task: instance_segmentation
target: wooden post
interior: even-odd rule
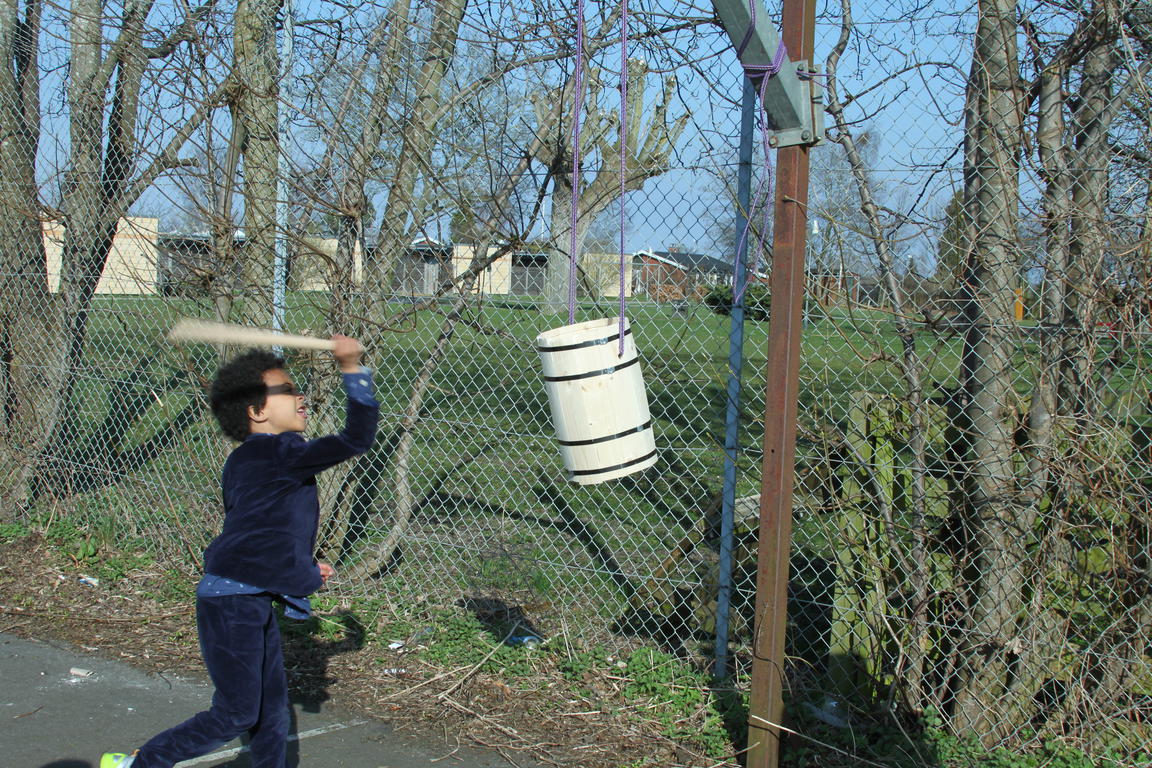
[[[772,297],[767,357],[764,433],[754,641],[749,716],[747,768],[778,768],[783,713],[784,655],[799,378],[809,177],[809,147],[800,144],[777,150],[773,248],[770,287]],[[781,38],[791,60],[812,62],[814,44],[815,0],[784,0]]]

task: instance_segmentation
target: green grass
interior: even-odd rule
[[[598,606],[604,616],[619,611],[628,594],[620,578],[634,583],[658,563],[720,490],[723,469],[729,320],[697,305],[682,313],[670,307],[633,303],[629,312],[639,349],[662,457],[657,467],[643,475],[592,487],[561,486],[564,502],[584,528],[578,530],[534,490],[562,477],[534,342],[537,333],[567,322],[565,315],[524,309],[526,302],[490,301],[469,306],[425,399],[410,462],[415,493],[437,500],[414,520],[409,542],[394,578],[415,584],[427,579],[428,562],[447,564],[445,579],[479,589],[538,595],[544,599]],[[159,340],[174,316],[203,313],[193,300],[149,297],[99,297],[93,307],[86,373],[77,380],[76,432],[83,436],[124,407],[124,397],[135,397],[143,410],[124,435],[125,449],[146,440],[210,378],[216,363],[210,347],[172,348]],[[863,392],[889,393],[900,399],[906,388],[898,365],[902,351],[891,317],[881,311],[830,311],[806,326],[802,339],[798,476],[808,477],[821,460],[812,430],[822,419],[841,425]],[[214,478],[228,447],[205,417],[178,444],[133,474],[133,494],[147,499],[124,517],[127,525],[163,533],[159,544],[189,559],[219,522]],[[395,330],[380,333],[368,352],[382,403],[381,436],[385,440],[405,410],[415,373],[442,329],[443,306],[420,311]],[[746,326],[738,496],[759,492],[768,324],[750,321]],[[926,396],[937,396],[957,381],[962,339],[920,331],[915,335]],[[1122,411],[1147,394],[1146,357],[1130,354],[1113,385],[1115,407]],[[287,329],[323,328],[323,294],[290,294]],[[322,355],[292,353],[289,367],[319,395],[336,383]],[[1018,409],[1025,407],[1035,373],[1035,342],[1023,338],[1013,350]],[[807,518],[795,533],[815,556],[829,556],[834,548],[821,521]],[[382,529],[390,517],[390,475],[373,510]],[[337,418],[340,398],[334,395],[318,409]],[[578,321],[606,314],[586,305],[577,314]],[[83,460],[100,464],[103,446],[94,445]],[[460,457],[474,453],[478,458],[460,466]],[[393,316],[410,305],[389,305]],[[802,491],[797,507],[811,504]]]
[[[562,597],[592,588],[596,601],[619,602],[619,586],[583,576],[573,585],[567,563],[585,548],[531,492],[531,487],[561,474],[533,340],[538,332],[566,323],[565,315],[524,309],[526,302],[490,301],[470,306],[427,395],[411,461],[416,492],[453,500],[444,513],[420,519],[413,531],[429,554],[468,569],[467,579],[493,587],[501,578],[491,559],[507,549],[507,559],[539,563],[535,568],[510,570],[507,588],[533,588]],[[720,489],[723,468],[729,320],[695,305],[685,314],[668,307],[634,303],[630,309],[663,461],[646,475],[600,486],[565,489],[564,496],[578,518],[602,536],[630,574],[653,566]],[[128,446],[146,439],[210,377],[216,361],[208,347],[173,349],[158,341],[174,316],[201,312],[193,300],[149,297],[99,297],[94,305],[87,362],[92,373],[78,380],[80,409],[74,415],[80,435],[121,406],[108,395],[134,391],[155,397],[124,437]],[[861,392],[904,393],[898,361],[902,351],[890,317],[880,311],[832,311],[805,327],[802,345],[800,474],[811,460],[806,430],[820,417],[840,423]],[[147,511],[156,518],[207,517],[197,528],[210,531],[214,473],[227,448],[206,418],[185,437],[181,449],[167,451],[138,474],[145,485],[204,489],[202,499],[152,504]],[[382,333],[369,352],[369,363],[376,368],[384,437],[403,413],[415,373],[444,322],[440,306],[417,313],[403,328]],[[739,495],[758,493],[768,324],[754,321],[746,325]],[[920,331],[915,340],[926,369],[922,382],[929,397],[956,383],[962,340]],[[467,541],[453,542],[451,532],[495,517],[513,520],[523,531],[495,536],[492,550],[476,559]],[[323,328],[323,294],[291,294],[286,325],[290,330]],[[1113,388],[1131,401],[1147,390],[1143,359],[1133,355]],[[1016,387],[1022,401],[1031,389],[1035,344],[1024,340],[1016,347]],[[316,354],[294,354],[289,364],[298,378],[325,377],[328,367]],[[134,387],[114,387],[143,365],[146,372]],[[577,314],[578,321],[604,314],[586,305]],[[460,468],[458,458],[483,447],[477,459]],[[385,494],[376,509],[386,521],[389,501]],[[592,571],[603,565],[589,558],[584,565]]]

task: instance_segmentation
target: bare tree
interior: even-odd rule
[[[69,65],[65,84],[69,143],[58,210],[49,211],[37,196],[38,127],[45,118],[34,94],[42,72],[36,49],[43,34],[43,3],[6,4],[0,41],[6,48],[4,119],[18,141],[4,143],[3,188],[13,204],[3,218],[14,239],[5,240],[5,268],[12,268],[13,307],[21,308],[19,317],[7,316],[1,335],[5,348],[4,417],[10,440],[4,453],[16,466],[5,504],[25,503],[37,470],[48,471],[55,456],[74,440],[75,421],[60,417],[73,407],[75,375],[84,352],[90,304],[118,227],[134,201],[164,173],[182,164],[178,152],[195,128],[204,121],[220,96],[210,92],[173,123],[160,111],[156,122],[163,126],[157,151],[149,153],[141,142],[141,112],[158,109],[156,98],[142,99],[143,85],[167,70],[181,71],[175,54],[196,32],[197,24],[211,6],[193,9],[163,30],[148,27],[151,2],[125,4],[111,10],[98,0],[86,0],[71,7],[67,24]],[[49,295],[40,221],[58,219],[64,226],[58,295]],[[38,386],[38,396],[30,397],[30,385]],[[42,471],[39,480],[50,482]]]
[[[848,0],[841,3],[841,34],[826,63],[828,74],[828,112],[835,124],[834,141],[843,148],[860,203],[869,243],[874,252],[880,278],[892,307],[896,331],[902,349],[898,364],[904,388],[902,395],[907,401],[910,486],[907,491],[910,546],[896,544],[900,537],[894,528],[895,514],[884,494],[878,494],[879,516],[888,526],[886,540],[891,548],[898,572],[893,589],[904,595],[906,634],[900,640],[902,673],[908,682],[906,695],[916,709],[924,707],[926,668],[926,624],[924,610],[928,598],[929,575],[925,566],[927,541],[929,535],[925,483],[927,471],[927,422],[925,414],[925,365],[918,350],[910,320],[913,313],[908,305],[892,253],[890,240],[883,225],[874,186],[860,144],[867,145],[867,136],[860,142],[848,123],[836,75],[839,61],[845,50],[853,27],[852,6]],[[841,219],[833,227],[850,229],[851,225]],[[877,581],[886,577],[882,572],[870,576]]]
[[[46,280],[41,207],[35,175],[40,132],[40,72],[38,48],[43,6],[36,0],[21,3],[5,3],[0,12],[0,51],[4,64],[0,77],[0,129],[7,138],[0,143],[0,195],[5,213],[0,220],[0,346],[0,469],[8,480],[0,493],[0,520],[7,520],[25,502],[30,474],[56,419],[56,404],[40,395],[46,391],[60,391],[63,347],[48,342],[61,337],[61,318]]]
[[[277,18],[281,5],[280,0],[239,0],[235,11],[233,34],[234,77],[229,102],[232,118],[233,140],[243,160],[244,238],[246,283],[253,286],[267,286],[271,284],[276,234],[275,222],[276,184],[279,172],[279,146],[277,107],[280,96],[280,61],[276,36]]]
[[[624,192],[641,188],[646,181],[667,171],[669,159],[689,117],[686,112],[675,118],[668,116],[676,83],[673,76],[665,77],[661,94],[646,127],[642,120],[647,110],[644,100],[648,66],[639,60],[629,64],[627,92],[627,124],[621,138],[616,114],[597,105],[595,96],[610,88],[597,69],[588,74],[588,92],[594,98],[581,100],[589,104],[581,126],[582,166],[595,156],[600,164],[590,180],[582,179],[580,188],[576,190],[571,143],[576,78],[569,78],[561,89],[534,95],[533,104],[536,114],[536,138],[531,151],[535,160],[548,170],[552,179],[551,210],[549,233],[551,243],[545,292],[547,300],[552,307],[561,306],[565,300],[572,246],[573,210],[575,205],[575,252],[580,255],[589,225],[619,197],[622,179]]]
[[[413,45],[404,33],[409,27],[409,6],[398,2],[370,28],[368,54],[350,70],[336,107],[340,116],[356,115],[353,121],[336,121],[318,177],[340,167],[332,198],[320,204],[338,212],[340,222],[333,288],[333,318],[360,324],[369,349],[400,319],[389,314],[388,302],[378,300],[390,293],[393,270],[429,217],[443,210],[470,209],[481,217],[471,227],[481,237],[468,268],[440,287],[440,294],[455,294],[454,309],[446,314],[438,341],[412,382],[405,422],[334,491],[338,504],[326,522],[325,540],[335,556],[344,555],[372,512],[384,473],[391,472],[393,497],[390,535],[357,567],[368,576],[388,560],[422,494],[413,487],[409,460],[424,395],[456,331],[462,302],[483,269],[523,244],[541,209],[563,150],[549,144],[570,103],[554,101],[537,114],[537,130],[519,155],[509,149],[516,139],[518,114],[501,111],[502,101],[485,98],[511,71],[565,58],[563,51],[527,52],[525,43],[513,43],[511,56],[474,57],[487,65],[468,70],[457,54],[458,37],[467,2],[433,4],[420,17],[427,20],[426,35]],[[629,73],[630,111],[625,141],[627,190],[662,171],[685,118],[668,125],[664,117],[675,80],[667,79],[658,113],[645,124],[643,106],[647,68],[637,63]],[[585,188],[583,226],[619,197],[620,147],[614,117],[597,111],[586,139],[608,158],[605,167]],[[365,283],[358,291],[344,288],[356,243],[361,242],[369,183],[375,178],[382,180],[379,235],[365,266]],[[562,185],[551,188],[554,219],[570,206]],[[475,124],[471,144],[455,137],[460,120]],[[490,181],[477,183],[468,173],[473,163],[493,173]],[[373,297],[351,313],[345,296]],[[534,162],[548,169],[539,182],[530,177]],[[354,126],[352,136],[340,131]],[[527,199],[527,210],[517,203]]]

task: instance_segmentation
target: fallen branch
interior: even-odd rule
[[[455,700],[448,697],[442,696],[440,700],[462,712],[471,716],[498,730],[505,735],[518,740],[523,741],[523,739],[516,730],[501,724],[485,716],[480,714]]]

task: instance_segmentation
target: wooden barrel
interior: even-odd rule
[[[658,460],[643,378],[632,333],[626,319],[624,329],[625,341],[623,355],[619,355],[620,318],[606,318],[557,328],[539,334],[537,340],[553,421],[569,480],[584,486],[629,475],[652,466]]]

